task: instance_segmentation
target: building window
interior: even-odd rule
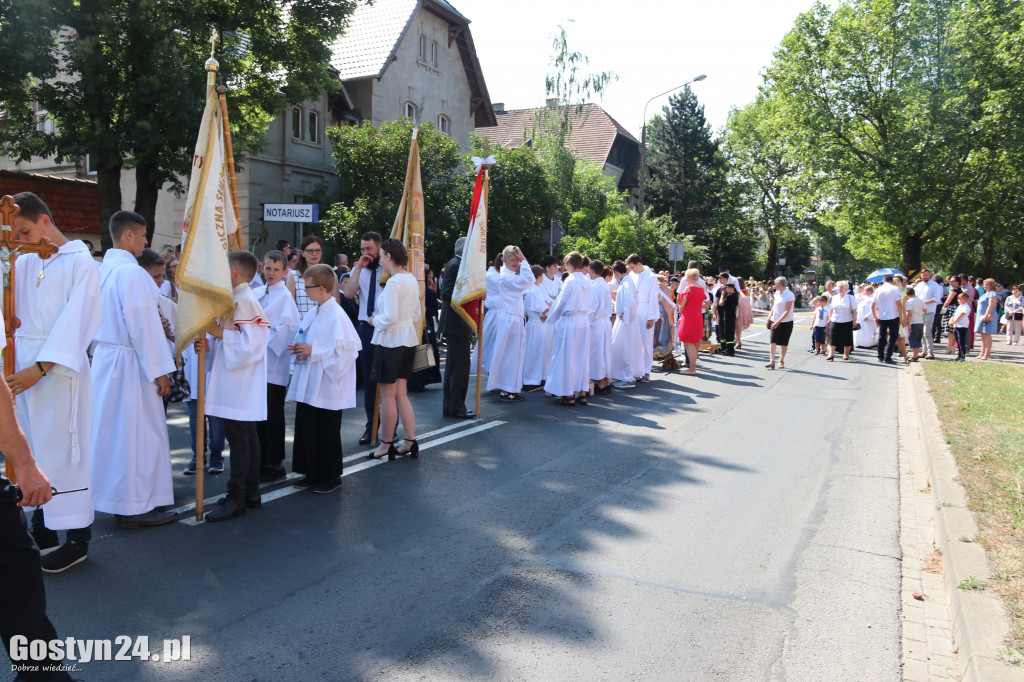
[[[437,121],[437,129],[444,134],[451,135],[451,121],[447,116],[443,115],[439,115]]]
[[[403,107],[403,116],[404,116],[413,120],[417,120],[417,108],[412,102],[406,101]]]
[[[308,115],[308,138],[311,143],[319,143],[319,117],[317,112],[310,111]]]
[[[293,138],[298,139],[303,139],[302,130],[302,108],[295,107],[292,111],[292,123],[291,121]]]
[[[437,41],[432,41],[431,45],[430,60],[430,66],[434,68],[438,68],[438,52],[439,50]]]
[[[427,63],[427,37],[421,33],[419,40],[419,53],[418,60],[422,63]]]
[[[97,171],[93,166],[91,159],[91,155],[87,154],[84,159],[84,174],[87,176],[93,176],[97,175]]]
[[[35,113],[35,126],[37,131],[46,134],[52,134],[54,131],[54,123],[52,118],[48,114],[48,110],[37,110]]]

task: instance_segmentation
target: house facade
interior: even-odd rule
[[[266,132],[267,144],[260,153],[244,155],[239,161],[236,172],[243,243],[260,256],[283,238],[296,245],[311,228],[305,224],[262,221],[264,203],[307,203],[318,186],[333,194],[338,180],[326,131],[330,126],[372,124],[407,116],[422,123],[427,121],[459,141],[464,150],[468,150],[472,130],[497,123],[468,26],[470,21],[445,0],[377,0],[371,5],[362,1],[352,16],[345,34],[332,47],[331,72],[340,82],[337,91],[280,110]],[[179,243],[186,198],[172,193],[168,186],[159,194],[152,247],[158,250]],[[83,179],[92,177],[87,158],[76,164],[57,164],[50,158],[18,163],[0,156],[0,169]],[[122,171],[122,195],[125,209],[133,207],[135,192],[134,170]]]

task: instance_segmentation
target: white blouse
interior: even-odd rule
[[[371,343],[382,347],[417,346],[420,342],[415,329],[416,323],[424,316],[419,297],[419,289],[417,279],[411,273],[402,273],[389,277],[380,296],[377,300],[377,313],[372,319],[374,331]]]
[[[846,323],[854,321],[854,311],[856,308],[856,304],[852,295],[848,292],[846,295],[837,294],[833,295],[831,299],[832,318],[832,322],[841,323]]]

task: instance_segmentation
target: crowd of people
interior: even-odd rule
[[[427,269],[424,302],[403,243],[369,231],[360,238],[360,257],[351,266],[343,253],[327,266],[323,239],[311,234],[294,249],[285,241],[259,259],[247,250],[229,254],[235,313],[183,350],[179,366],[174,357],[177,328],[177,249],[158,254],[148,248],[144,218],[122,210],[110,219],[112,245],[98,267],[88,246],[62,236],[45,204],[33,194],[17,195],[16,237],[30,241],[48,239],[59,248],[49,259],[25,253],[17,263],[17,369],[5,382],[17,399],[18,416],[43,470],[63,494],[41,507],[42,499],[30,499],[32,531],[44,571],[60,572],[86,559],[95,510],[112,514],[124,529],[161,525],[175,520],[166,412],[169,402],[184,402],[188,411],[193,457],[180,474],[198,474],[197,439],[202,424],[205,473],[225,472],[225,451],[230,452],[227,493],[204,518],[211,523],[233,519],[261,506],[259,486],[286,478],[286,402],[295,403],[292,471],[302,476],[294,484],[325,495],[340,488],[342,471],[341,412],[361,403],[366,417],[360,445],[376,444],[368,458],[419,457],[415,413],[408,393],[439,382],[443,384],[443,418],[475,419],[466,403],[470,373],[478,364],[498,402],[521,403],[525,392],[546,391],[557,406],[572,407],[649,380],[653,366],[693,376],[702,349],[735,357],[756,314],[764,314],[769,334],[768,369],[784,368],[798,307],[811,307],[811,353],[849,360],[855,347],[874,346],[879,363],[934,358],[945,334],[948,352],[963,360],[979,335],[981,360],[990,357],[993,337],[1004,323],[1008,343],[1019,343],[1024,302],[1017,286],[1008,291],[991,281],[955,276],[944,286],[926,270],[912,283],[897,274],[878,284],[770,282],[738,279],[725,266],[704,277],[695,261],[683,272],[655,272],[636,253],[608,264],[576,252],[531,264],[518,246],[505,247],[487,271],[483,321],[479,333],[451,304],[466,239],[457,240],[454,257],[435,275]],[[199,354],[206,354],[206,376],[198,376]],[[200,383],[207,393],[203,411],[197,406]],[[439,346],[447,348],[442,378]],[[422,352],[435,360],[421,364]]]

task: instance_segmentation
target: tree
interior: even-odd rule
[[[914,271],[921,265],[925,248],[955,226],[984,169],[969,162],[978,150],[997,143],[989,128],[981,125],[988,93],[975,74],[982,64],[965,58],[957,32],[962,28],[961,0],[851,0],[832,11],[820,3],[798,18],[794,30],[786,36],[766,76],[768,87],[779,95],[783,112],[776,132],[793,142],[808,207],[829,208],[820,212],[821,218],[852,237],[851,248],[857,256],[897,244],[903,268]]]
[[[730,180],[740,193],[744,214],[765,234],[765,266],[763,276],[765,280],[772,279],[777,271],[781,236],[786,231],[792,232],[797,217],[789,198],[790,191],[788,183],[797,170],[788,154],[784,137],[779,135],[778,102],[765,90],[754,102],[743,108],[734,108],[730,113],[724,137],[723,150],[727,159]]]
[[[7,113],[6,127],[0,130],[0,148],[21,161],[33,156],[54,157],[60,163],[88,157],[97,174],[101,224],[122,207],[120,176],[123,168],[136,168],[135,209],[145,217],[153,234],[157,193],[166,182],[180,190],[183,177],[187,177],[205,97],[206,75],[201,66],[209,56],[211,27],[218,29],[221,43],[217,55],[223,80],[227,83],[235,152],[257,151],[267,144],[264,136],[268,122],[285,104],[302,101],[337,86],[329,72],[330,45],[338,38],[355,6],[354,0],[297,0],[286,4],[247,0],[179,0],[131,2],[124,0],[0,0],[0,102]],[[53,120],[53,132],[37,121],[37,109]],[[109,237],[104,230],[104,244],[109,246]]]
[[[712,130],[704,115],[704,109],[688,85],[679,93],[670,97],[668,106],[663,107],[662,116],[657,116],[648,123],[649,148],[647,155],[649,178],[646,189],[648,201],[657,214],[670,214],[677,227],[679,234],[694,235],[701,244],[701,235],[710,228],[713,217],[720,206],[721,194],[725,184],[725,161],[719,150],[719,142],[712,138]]]
[[[338,173],[338,191],[321,221],[326,239],[335,250],[356,253],[360,235],[368,231],[376,231],[386,238],[390,233],[404,188],[405,174],[413,127],[412,119],[403,118],[395,121],[384,121],[378,129],[368,122],[358,126],[339,126],[327,131]],[[456,239],[466,231],[473,183],[472,168],[468,156],[462,154],[456,140],[425,123],[420,125],[418,135],[424,196],[425,256],[427,263],[443,264],[451,257]],[[497,182],[492,168],[492,189]]]

